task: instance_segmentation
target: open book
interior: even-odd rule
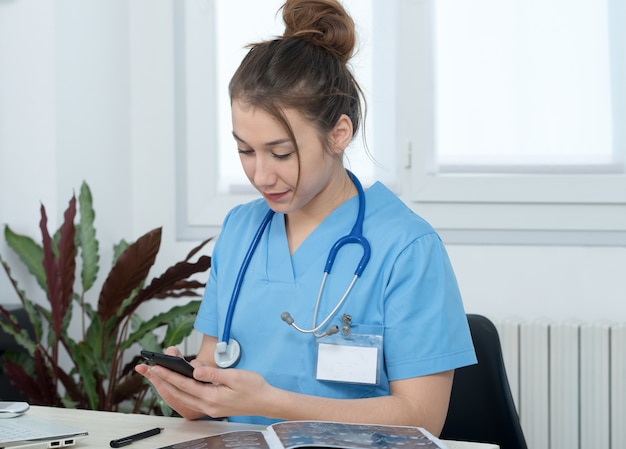
[[[273,424],[263,431],[234,431],[205,437],[160,448],[161,449],[187,449],[198,448],[209,449],[234,448],[279,449],[304,448],[308,447],[354,449],[388,448],[393,449],[446,449],[445,445],[435,437],[424,429],[418,427],[375,425],[312,421],[286,421]]]

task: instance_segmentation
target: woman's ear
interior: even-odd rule
[[[353,137],[353,127],[351,119],[346,114],[342,114],[333,128],[330,132],[330,142],[332,147],[332,151],[337,154],[342,154],[350,143]]]

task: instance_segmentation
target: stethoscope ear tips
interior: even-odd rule
[[[233,366],[239,361],[241,354],[241,349],[239,344],[236,340],[231,338],[228,343],[221,341],[217,343],[216,349],[214,355],[214,360],[218,367],[223,368],[228,368]]]
[[[290,314],[291,313],[284,311],[281,315],[281,319],[289,325],[292,325],[294,322],[294,320]]]

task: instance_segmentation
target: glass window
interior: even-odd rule
[[[621,159],[613,129],[626,118],[616,116],[615,102],[620,100],[614,94],[617,83],[624,83],[623,79],[612,79],[611,67],[618,62],[618,53],[612,50],[609,3],[601,0],[476,0],[469,2],[463,0],[434,2],[434,66],[436,93],[435,119],[436,164],[439,171],[466,171],[563,172],[614,171]]]
[[[459,243],[520,243],[581,242],[590,235],[593,242],[626,238],[624,154],[626,149],[626,71],[626,3],[622,0],[445,0],[396,0],[389,2],[370,0],[343,0],[355,20],[360,45],[353,63],[355,74],[364,89],[368,103],[366,142],[376,161],[369,160],[359,136],[348,151],[346,162],[367,185],[377,178],[395,190],[408,205],[430,221],[448,239],[457,231]],[[245,53],[244,45],[283,33],[282,17],[275,14],[282,0],[208,0],[175,2],[177,196],[180,238],[207,236],[207,227],[217,229],[232,206],[256,198],[243,174],[232,138],[227,83]]]
[[[399,31],[397,76],[398,138],[410,156],[410,201],[443,205],[464,203],[485,204],[626,204],[624,167],[625,133],[621,125],[626,117],[626,37],[623,25],[625,2],[614,0],[577,0],[573,2],[558,0],[527,1],[510,0],[465,2],[461,0],[415,2],[410,0],[400,0],[397,18]],[[485,219],[475,226],[489,226],[491,215],[484,214]],[[510,226],[521,226],[517,221]]]

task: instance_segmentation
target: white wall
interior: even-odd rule
[[[109,265],[112,244],[122,238],[133,240],[154,227],[163,226],[163,242],[155,272],[182,258],[195,243],[175,241],[175,173],[172,23],[172,0],[55,0],[0,0],[0,224],[8,223],[14,231],[38,237],[39,203],[43,201],[48,211],[51,230],[56,229],[72,193],[85,179],[92,188],[97,216],[96,223],[104,265]],[[625,247],[483,246],[447,245],[464,296],[467,311],[498,317],[514,315],[529,318],[547,316],[564,318],[626,320],[625,286],[626,256]],[[0,302],[17,302],[5,275],[0,272]],[[11,262],[16,261],[1,237],[0,253]]]
[[[123,238],[129,241],[158,226],[163,226],[163,241],[153,274],[157,275],[171,264],[183,258],[195,242],[175,242],[172,44],[171,40],[172,10],[170,1],[82,0],[32,0],[0,1],[0,225],[8,224],[16,232],[39,238],[39,203],[46,205],[50,233],[57,229],[73,192],[77,193],[83,180],[91,186],[96,214],[96,228],[101,250],[101,276],[105,276],[111,261],[113,244]],[[0,301],[7,304],[19,302],[3,271],[0,275]],[[19,265],[1,237],[0,252],[14,267]],[[27,292],[35,299],[41,299],[39,290],[26,282]]]
[[[626,321],[625,281],[626,247],[565,247],[543,246],[538,247],[516,246],[463,246],[455,245],[448,248],[462,291],[467,311],[499,318],[514,316],[530,319],[541,317],[564,319]]]

